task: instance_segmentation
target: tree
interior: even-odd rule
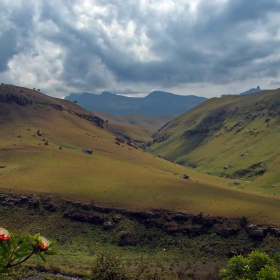
[[[229,261],[226,268],[220,271],[220,275],[223,280],[254,280],[280,280],[280,273],[273,265],[274,261],[265,253],[262,253],[258,251],[252,251],[246,258],[241,255],[232,257]]]

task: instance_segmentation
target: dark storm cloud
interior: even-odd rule
[[[8,71],[8,62],[13,60],[16,55],[21,55],[17,64],[30,61],[30,70],[26,66],[26,71],[33,71],[33,75],[38,76],[34,71],[43,63],[40,81],[46,80],[45,87],[69,88],[76,91],[89,90],[95,91],[117,87],[121,92],[121,87],[134,89],[145,83],[151,87],[175,87],[179,85],[198,83],[223,84],[260,78],[279,79],[280,49],[280,2],[276,0],[268,1],[264,0],[252,1],[237,0],[225,1],[143,1],[100,0],[92,1],[38,1],[25,1],[4,1],[0,22],[0,71]],[[14,69],[9,69],[12,75]]]
[[[1,2],[0,19],[0,72],[9,70],[8,62],[12,59],[14,55],[20,52],[28,43],[24,40],[28,36],[27,34],[32,28],[31,23],[32,19],[33,9],[29,5],[13,8],[6,2],[2,3]]]

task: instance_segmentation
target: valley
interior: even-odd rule
[[[97,251],[111,250],[124,254],[126,260],[144,255],[149,259],[155,259],[159,267],[170,268],[170,264],[176,261],[178,267],[185,266],[190,260],[200,268],[211,263],[213,269],[207,272],[212,273],[223,265],[231,252],[240,249],[248,252],[255,247],[273,254],[278,248],[279,208],[280,204],[278,147],[279,131],[279,90],[262,92],[241,96],[231,96],[210,99],[172,120],[171,116],[155,118],[134,116],[118,117],[106,113],[90,112],[67,100],[52,98],[34,90],[11,85],[0,85],[0,201],[1,225],[13,231],[38,232],[60,241],[62,235],[67,236],[67,241],[57,244],[62,253],[53,259],[64,272],[78,273],[75,258],[85,263],[81,274],[89,273],[90,262]],[[120,238],[130,233],[135,236],[135,243],[122,247],[118,245]],[[90,215],[102,217],[97,224],[88,219]],[[44,201],[51,201],[56,206],[55,211],[50,210]],[[113,226],[110,230],[103,229],[106,221],[112,222]],[[39,201],[34,207],[27,203],[29,199]],[[28,197],[24,203],[19,202],[19,197]],[[256,230],[262,232],[260,236],[253,236]],[[42,218],[47,222],[43,225],[39,223]],[[175,271],[175,263],[169,274]],[[92,243],[87,239],[87,235],[91,237]],[[251,229],[247,227],[251,224],[255,226]],[[195,268],[192,264],[189,273]]]

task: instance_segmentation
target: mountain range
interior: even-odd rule
[[[109,92],[104,92],[100,95],[85,92],[81,94],[76,94],[72,93],[68,96],[65,99],[76,103],[85,109],[91,111],[100,111],[121,116],[132,113],[136,114],[152,116],[157,116],[175,114],[181,114],[201,103],[208,99],[208,98],[191,95],[187,96],[177,95],[171,93],[159,91],[155,91],[142,98],[134,98],[113,94]]]

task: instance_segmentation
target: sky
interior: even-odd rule
[[[71,93],[80,93],[84,92],[99,93],[106,91],[131,96],[143,96],[155,90],[161,90],[183,95],[195,95],[208,97],[219,96],[223,94],[236,94],[258,86],[264,89],[280,88],[280,0],[113,0],[0,0],[0,82],[32,88],[40,88],[41,92],[51,96],[63,98]]]

